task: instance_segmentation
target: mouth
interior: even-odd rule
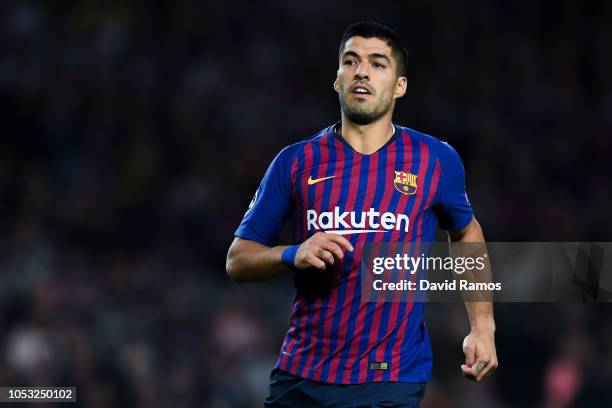
[[[352,88],[351,92],[353,95],[362,96],[371,95],[372,93],[366,86],[362,85],[357,85]]]

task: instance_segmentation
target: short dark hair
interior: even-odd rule
[[[339,53],[341,58],[346,42],[351,38],[357,36],[368,38],[377,38],[386,42],[391,48],[393,56],[397,62],[397,68],[396,72],[398,76],[406,76],[406,71],[409,54],[405,47],[403,46],[399,36],[390,28],[380,23],[369,21],[351,24],[347,27],[344,33],[340,44]]]

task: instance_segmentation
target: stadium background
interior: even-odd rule
[[[308,136],[339,118],[337,98],[331,87],[337,66],[337,48],[342,31],[351,22],[372,18],[396,28],[411,52],[408,93],[398,106],[395,121],[451,142],[464,158],[471,201],[489,241],[611,241],[610,159],[612,154],[612,3],[603,1],[326,1],[249,2],[48,0],[3,2],[0,26],[0,385],[77,385],[81,407],[259,407],[287,324],[292,293],[288,278],[262,285],[235,285],[224,272],[225,255],[233,233],[270,160],[285,145]],[[497,304],[499,371],[483,384],[473,384],[460,377],[461,343],[468,327],[463,304],[434,304],[426,309],[434,347],[434,379],[429,387],[424,407],[489,406],[612,406],[612,311],[608,304]]]

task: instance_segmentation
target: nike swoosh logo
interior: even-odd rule
[[[333,176],[321,177],[323,178],[312,179],[312,177],[309,177],[307,181],[308,185],[312,185],[325,180],[330,179],[336,177],[332,175]]]

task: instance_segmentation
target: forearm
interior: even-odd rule
[[[483,232],[481,227],[477,220],[473,218],[468,225],[461,230],[460,231],[452,232],[449,231],[449,235],[450,241],[454,242],[471,243],[485,243]]]
[[[492,302],[465,302],[471,327],[471,331],[482,331],[495,332],[495,324],[493,314],[493,309]]]
[[[266,281],[271,279],[290,270],[281,260],[282,253],[287,246],[268,247],[253,241],[236,238],[229,249],[226,262],[226,270],[231,279],[237,282],[257,282]]]
[[[466,301],[465,303],[472,331],[484,331],[495,332],[495,324],[493,314],[493,304],[489,301]],[[478,245],[475,247],[472,245],[457,249],[462,252],[470,252],[472,256],[475,248],[478,254],[486,251],[482,229],[475,218],[464,230],[450,235],[451,241],[459,243],[483,243],[482,247]],[[479,272],[479,278],[475,279],[470,273],[465,276],[479,282],[487,281],[491,281],[491,272],[489,259],[485,259],[485,269]],[[483,297],[488,300],[492,295],[488,294]]]

